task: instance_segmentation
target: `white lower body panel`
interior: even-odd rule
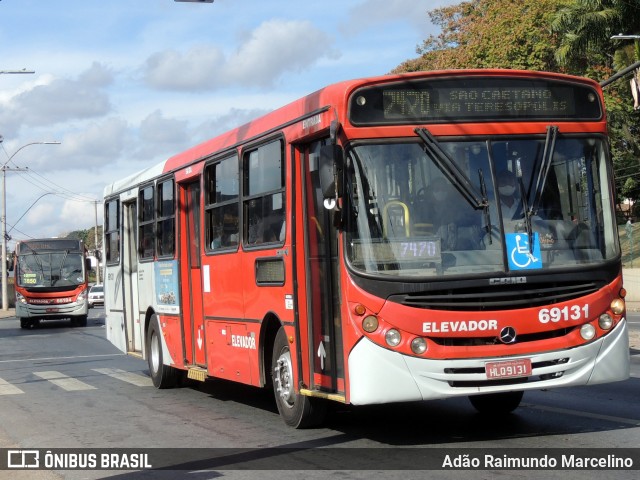
[[[508,357],[449,360],[438,360],[407,356],[381,347],[364,338],[354,347],[349,356],[349,402],[358,405],[428,400],[488,393],[596,384],[625,380],[629,377],[629,343],[626,319],[622,320],[608,335],[586,345],[566,350]],[[518,379],[496,382],[488,381],[483,367],[490,361],[529,358],[533,366],[532,375],[526,383]]]

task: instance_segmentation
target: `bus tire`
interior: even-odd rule
[[[147,334],[147,359],[149,368],[150,376],[155,387],[159,389],[172,388],[176,386],[178,382],[180,371],[177,369],[163,363],[163,357],[160,328],[158,318],[155,314],[152,315]]]
[[[24,329],[28,329],[32,328],[32,324],[33,325],[31,320],[27,318],[19,318],[21,328]]]
[[[86,327],[87,325],[87,321],[88,317],[87,315],[83,315],[83,316],[76,317],[72,317],[71,322],[72,326],[77,327]]]
[[[322,423],[326,415],[327,407],[326,402],[321,399],[309,397],[296,392],[290,347],[285,330],[282,326],[275,337],[272,360],[272,381],[278,411],[286,424],[295,428],[306,428],[316,426]]]
[[[523,397],[523,391],[513,391],[511,392],[505,392],[489,394],[470,396],[469,399],[471,403],[479,413],[491,415],[502,415],[510,413],[519,406]]]

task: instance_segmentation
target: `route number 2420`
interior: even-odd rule
[[[561,321],[578,321],[584,319],[588,319],[589,315],[589,307],[588,303],[583,305],[574,305],[562,307],[563,308],[555,307],[550,309],[546,308],[540,309],[538,314],[539,322],[545,324],[550,322],[557,323]]]

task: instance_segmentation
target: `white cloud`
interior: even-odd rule
[[[43,202],[35,205],[31,208],[22,222],[16,226],[16,229],[21,230],[27,230],[31,227],[49,223],[52,219],[57,220],[59,213],[58,208],[51,202]]]
[[[159,109],[144,118],[139,126],[137,142],[138,147],[133,154],[135,158],[147,161],[154,159],[159,156],[167,157],[171,154],[179,151],[188,145],[192,138],[187,134],[188,124],[187,120],[181,120],[165,117]]]
[[[108,95],[103,89],[113,81],[112,76],[107,69],[98,63],[94,63],[89,69],[79,75],[77,79],[55,79],[49,78],[50,83],[35,83],[31,89],[22,91],[15,96],[7,100],[0,114],[0,131],[17,133],[21,127],[51,125],[71,120],[100,117],[108,113],[112,108]]]
[[[109,117],[96,122],[83,124],[81,128],[66,133],[62,139],[61,145],[46,151],[46,157],[40,152],[38,158],[31,159],[28,163],[30,167],[42,171],[51,171],[62,172],[80,168],[88,170],[96,170],[111,164],[123,154],[128,139],[130,134],[125,120],[115,117]]]
[[[197,46],[184,53],[173,50],[166,51],[152,55],[146,62],[144,76],[146,81],[150,86],[161,89],[193,91],[194,90],[207,90],[216,86],[216,73],[224,62],[223,53],[213,46]]]
[[[144,119],[140,126],[140,139],[145,143],[156,143],[167,144],[183,142],[188,139],[186,134],[186,130],[188,122],[174,119],[165,118],[160,110],[157,110]]]
[[[248,86],[261,87],[270,87],[287,72],[296,72],[311,66],[323,57],[335,57],[336,53],[331,48],[330,37],[308,21],[269,20],[261,24],[232,55],[225,56],[219,48],[209,45],[194,46],[182,53],[175,50],[169,50],[151,55],[145,65],[144,78],[151,86],[161,89],[190,90],[211,90],[222,87]]]
[[[227,82],[263,86],[270,86],[277,79],[286,72],[291,71],[297,72],[309,67],[321,58],[326,57],[333,58],[338,54],[331,49],[331,41],[328,35],[317,28],[309,21],[294,21],[272,20],[263,23],[255,30],[247,42],[243,44],[235,55],[230,58],[225,70]]]
[[[270,110],[254,109],[246,110],[234,108],[230,108],[228,113],[209,120],[197,126],[193,131],[193,135],[200,141],[204,141],[207,139],[247,123],[256,118],[267,113]]]
[[[0,2],[3,22],[0,31],[0,43],[12,46],[3,54],[2,69],[35,69],[36,75],[0,75],[0,133],[7,156],[32,141],[59,140],[62,145],[30,147],[15,157],[13,164],[31,169],[31,175],[12,173],[8,176],[8,223],[17,218],[42,192],[63,189],[70,192],[85,191],[101,199],[104,185],[153,164],[199,142],[229,130],[334,81],[385,73],[414,54],[416,45],[427,36],[419,30],[430,26],[426,11],[455,0],[330,0],[295,4],[281,0],[217,1],[213,4],[176,3],[172,0],[118,1],[96,3],[58,0],[39,3],[38,9],[25,9],[21,2]],[[59,196],[49,195],[36,203],[18,226],[22,233],[12,232],[13,237],[56,235],[94,225],[92,204],[65,203]]]

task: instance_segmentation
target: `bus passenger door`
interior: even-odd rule
[[[306,290],[302,297],[307,303],[299,305],[300,315],[306,309],[311,373],[312,389],[339,394],[345,394],[345,380],[338,261],[338,233],[332,221],[333,212],[324,208],[318,173],[318,165],[319,151],[323,141],[317,141],[306,146],[302,154],[302,165],[304,180],[304,219],[305,255],[300,256],[301,261],[305,262]]]
[[[205,334],[203,316],[202,278],[201,267],[201,221],[200,184],[199,180],[195,182],[180,185],[180,201],[182,208],[179,209],[180,215],[180,254],[182,314],[182,323],[186,363],[206,367],[205,342]]]
[[[124,233],[123,250],[123,289],[124,315],[126,324],[127,346],[127,352],[142,352],[142,327],[139,316],[138,277],[138,263],[137,246],[138,224],[137,206],[136,201],[123,203],[123,229]]]

